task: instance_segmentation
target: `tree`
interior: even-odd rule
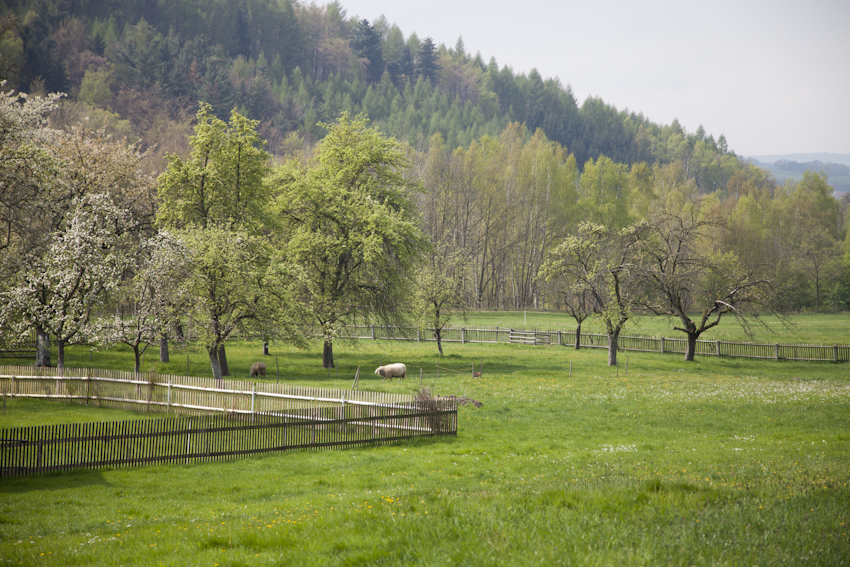
[[[299,326],[301,318],[300,303],[294,294],[297,272],[273,251],[266,239],[212,225],[204,228],[192,227],[176,233],[190,251],[191,269],[185,288],[193,299],[193,304],[188,313],[189,324],[204,346],[208,354],[214,379],[220,380],[223,375],[221,356],[223,347],[235,329],[239,329],[248,336],[258,331],[271,332],[299,346],[303,346],[303,335]]]
[[[440,67],[437,61],[437,54],[436,47],[431,37],[426,37],[419,48],[416,58],[415,69],[418,77],[426,79],[432,82],[436,82],[437,73]]]
[[[432,333],[437,343],[439,354],[443,356],[442,339],[444,330],[454,316],[459,313],[466,319],[466,307],[469,302],[469,281],[467,271],[467,261],[462,254],[445,248],[435,252],[417,272],[416,283],[417,312],[421,318],[420,326]]]
[[[342,326],[358,317],[379,321],[390,325],[400,323],[408,306],[415,262],[425,245],[425,240],[417,225],[410,194],[417,186],[403,176],[407,161],[397,142],[368,127],[368,120],[362,116],[352,119],[344,113],[335,125],[325,125],[329,132],[318,149],[314,163],[308,165],[291,158],[276,169],[269,182],[277,189],[277,212],[285,226],[281,245],[287,256],[304,269],[306,280],[302,294],[321,329],[323,340],[323,368],[334,368],[333,343]]]
[[[380,35],[366,19],[363,19],[358,22],[351,39],[351,47],[354,52],[364,63],[368,83],[376,84],[379,83],[383,74],[385,66],[382,50]]]
[[[161,203],[156,220],[160,226],[178,228],[193,226],[204,228],[212,225],[258,232],[263,225],[263,212],[268,199],[262,180],[268,171],[270,156],[263,148],[265,144],[256,132],[259,121],[250,120],[236,112],[232,112],[230,122],[226,123],[215,117],[210,106],[203,103],[198,112],[194,135],[190,139],[192,150],[190,158],[185,162],[176,155],[170,155],[167,170],[158,178],[158,190]]]
[[[141,358],[149,345],[159,342],[161,347],[166,349],[160,356],[161,360],[167,362],[167,334],[169,329],[178,324],[191,299],[188,295],[186,285],[189,276],[190,260],[189,252],[181,241],[165,233],[160,233],[142,243],[137,252],[131,269],[136,273],[117,290],[117,303],[115,316],[103,318],[95,324],[90,334],[95,341],[107,345],[118,343],[127,344],[134,352],[136,373],[141,372]]]
[[[615,233],[602,226],[587,222],[581,222],[576,234],[568,237],[553,249],[543,271],[550,281],[561,281],[567,285],[566,293],[573,297],[580,298],[590,304],[594,313],[600,317],[605,325],[609,343],[608,364],[612,366],[617,364],[618,341],[620,332],[631,315],[631,306],[635,300],[631,286],[631,278],[634,240],[629,230]]]
[[[112,141],[103,131],[92,131],[84,127],[73,127],[65,132],[46,130],[44,120],[56,97],[29,98],[21,94],[2,97],[3,144],[0,148],[2,197],[0,216],[4,225],[5,238],[0,248],[4,281],[17,296],[24,318],[34,324],[37,340],[36,365],[50,366],[49,329],[61,328],[57,340],[66,342],[82,334],[90,313],[106,283],[94,283],[96,266],[77,266],[85,271],[76,287],[58,279],[58,273],[42,274],[42,270],[51,270],[54,262],[61,263],[61,254],[98,261],[98,251],[86,251],[75,247],[72,237],[123,248],[109,251],[111,260],[127,252],[150,223],[153,207],[152,180],[138,170],[146,154],[138,151],[138,145]],[[92,227],[85,218],[88,210],[93,212],[104,226]],[[58,269],[66,275],[74,271],[73,260]],[[58,320],[72,311],[77,314],[73,324]],[[28,301],[22,301],[27,289],[31,292]],[[56,319],[48,323],[50,308]],[[80,301],[88,307],[71,307]],[[4,321],[13,324],[8,311]],[[117,211],[113,217],[106,210]],[[106,241],[110,229],[112,240]]]
[[[554,255],[541,266],[539,277],[544,278],[561,297],[565,310],[576,322],[576,327],[574,343],[574,349],[579,350],[581,346],[581,330],[583,322],[589,318],[594,312],[594,300],[591,292],[586,286],[576,283],[571,279],[568,271],[561,269],[561,265]]]
[[[269,155],[262,149],[265,144],[256,133],[257,121],[250,120],[233,111],[227,124],[215,117],[209,105],[201,105],[194,134],[191,138],[192,154],[187,162],[170,155],[168,168],[159,178],[160,207],[157,220],[160,227],[179,229],[175,234],[185,241],[192,254],[193,274],[191,285],[199,299],[191,309],[190,318],[199,328],[209,355],[214,376],[228,375],[224,346],[231,332],[238,327],[260,325],[265,336],[279,333],[288,340],[299,341],[300,333],[291,323],[299,306],[287,294],[290,270],[288,264],[262,241],[274,231],[274,225],[265,212],[271,196],[263,180],[269,169]],[[288,297],[287,301],[274,301],[278,297]]]
[[[745,330],[749,330],[748,319],[759,317],[755,307],[769,307],[771,296],[771,281],[758,277],[756,270],[742,265],[734,253],[719,250],[712,244],[721,240],[724,224],[718,215],[698,202],[690,205],[680,212],[663,209],[650,218],[631,227],[640,259],[639,265],[635,268],[645,292],[639,300],[640,306],[656,314],[664,314],[679,319],[680,325],[673,328],[686,334],[688,342],[685,360],[693,362],[698,338],[706,331],[717,326],[725,315],[734,315]]]
[[[73,212],[69,221],[53,238],[45,254],[28,258],[15,286],[4,294],[8,307],[20,317],[17,327],[18,333],[27,334],[34,326],[55,336],[58,350],[57,362],[58,368],[64,368],[65,346],[87,340],[88,327],[93,311],[105,295],[117,287],[122,273],[127,265],[126,248],[120,241],[127,237],[128,213],[113,204],[105,194],[95,194],[74,199]]]

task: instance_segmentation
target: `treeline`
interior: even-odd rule
[[[850,237],[848,229],[850,198],[836,199],[824,173],[806,172],[801,181],[779,185],[764,169],[742,163],[730,177],[724,190],[705,195],[685,162],[620,164],[604,156],[587,162],[581,172],[573,155],[538,131],[534,133],[514,122],[497,137],[486,137],[466,148],[449,149],[438,134],[432,139],[427,152],[415,154],[415,174],[426,187],[418,202],[423,228],[438,249],[459,251],[469,260],[473,289],[470,306],[489,308],[565,308],[563,300],[540,275],[541,268],[556,245],[575,233],[583,220],[603,226],[614,233],[651,217],[660,210],[679,212],[697,202],[718,219],[711,244],[717,254],[731,254],[772,284],[777,302],[774,307],[783,311],[847,310],[850,306]]]
[[[141,145],[115,139],[86,122],[56,130],[48,121],[59,109],[60,96],[25,96],[13,92],[0,95],[0,343],[13,343],[36,332],[40,365],[50,364],[48,344],[55,341],[61,366],[66,345],[125,343],[135,351],[137,371],[143,350],[159,341],[162,359],[168,359],[168,344],[185,343],[189,334],[207,349],[214,377],[227,375],[225,344],[234,331],[302,344],[312,337],[324,340],[323,366],[333,368],[333,341],[348,323],[378,321],[394,326],[411,317],[438,336],[453,315],[470,308],[552,308],[567,311],[578,323],[593,315],[604,320],[610,339],[609,363],[616,364],[616,340],[624,324],[638,311],[677,317],[691,344],[725,315],[757,318],[760,310],[850,309],[850,243],[847,200],[837,201],[824,174],[806,172],[800,182],[779,186],[763,169],[741,164],[722,191],[703,194],[686,162],[621,164],[603,156],[588,161],[580,172],[574,155],[540,131],[512,122],[497,136],[485,136],[466,147],[450,148],[437,132],[422,150],[384,135],[361,116],[342,115],[312,150],[277,161],[267,152],[256,122],[233,110],[227,122],[219,119],[211,105],[201,104],[183,156],[172,154],[157,178],[148,174]]]
[[[423,150],[432,136],[438,132],[449,149],[466,146],[485,135],[496,137],[512,122],[522,123],[532,132],[539,129],[574,155],[580,170],[588,160],[606,156],[619,164],[682,162],[703,192],[722,190],[738,164],[723,135],[716,139],[701,128],[688,133],[680,124],[658,125],[639,113],[618,109],[593,96],[579,105],[569,86],[536,72],[515,74],[510,67],[467,52],[461,38],[450,48],[400,29],[383,17],[374,22],[350,19],[339,1],[322,6],[285,0],[153,1],[7,0],[0,6],[7,17],[15,17],[0,46],[9,87],[32,93],[65,92],[81,105],[115,113],[144,143],[177,149],[175,139],[198,109],[198,101],[210,104],[217,116],[226,120],[232,107],[260,122],[259,130],[273,154],[288,154],[305,149],[324,135],[319,122],[333,123],[343,110],[353,115],[364,114],[382,131]],[[78,108],[68,112],[76,116],[87,112]]]

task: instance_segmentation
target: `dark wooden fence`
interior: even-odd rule
[[[49,399],[170,414],[161,419],[0,429],[0,476],[13,476],[71,469],[228,459],[246,455],[303,448],[326,448],[387,442],[419,436],[455,435],[457,431],[457,400],[452,398],[420,399],[409,395],[342,391],[271,384],[153,375],[116,376],[124,373],[90,370],[85,373],[45,369],[35,374],[31,368],[0,367],[0,392],[5,396]]]
[[[850,362],[850,345],[824,345],[745,343],[698,340],[696,346],[696,355],[782,360]],[[443,330],[442,341],[465,343],[493,343],[546,344],[575,346],[575,331],[546,330],[536,331],[509,329],[484,329],[451,328]],[[437,340],[426,330],[410,327],[349,326],[343,332],[345,339],[401,340],[424,342]],[[619,336],[618,350],[649,352],[685,354],[688,340],[681,338]],[[582,333],[580,339],[580,347],[608,349],[608,335]]]

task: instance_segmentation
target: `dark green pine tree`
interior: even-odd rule
[[[382,49],[380,36],[368,20],[362,19],[358,23],[350,42],[353,51],[358,57],[367,61],[366,66],[366,79],[368,83],[373,84],[379,83],[383,74],[385,66]]]
[[[418,77],[423,77],[431,81],[432,83],[436,81],[436,76],[440,68],[437,62],[437,56],[436,47],[431,37],[426,37],[422,43],[416,59],[416,72]]]

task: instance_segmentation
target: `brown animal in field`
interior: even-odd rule
[[[262,362],[258,362],[253,364],[250,371],[250,375],[253,377],[261,376],[264,377],[266,376],[266,364]]]

